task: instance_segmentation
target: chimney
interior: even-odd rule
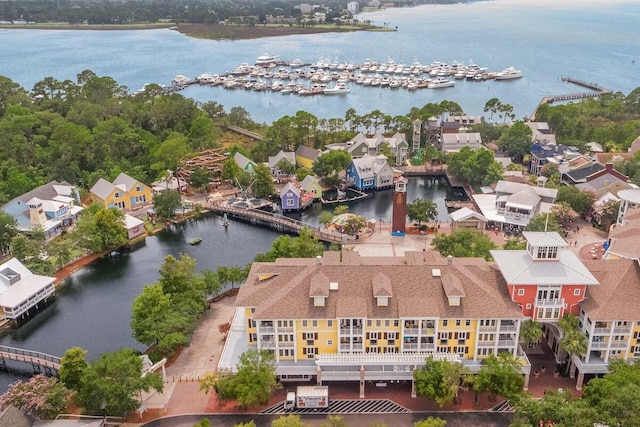
[[[605,165],[605,170],[608,172],[612,172],[613,170],[613,163],[609,162],[608,161]]]

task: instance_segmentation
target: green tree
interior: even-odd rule
[[[501,352],[496,355],[492,354],[484,360],[480,369],[474,380],[473,386],[476,392],[482,392],[487,391],[492,394],[501,396],[510,399],[521,394],[524,384],[524,378],[521,369],[522,366],[519,359],[510,353]]]
[[[299,236],[293,237],[287,235],[283,235],[277,238],[272,244],[270,250],[263,254],[258,254],[253,261],[264,262],[272,262],[279,258],[313,258],[317,256],[321,256],[323,252],[323,246],[314,235],[312,230],[304,228],[299,231]]]
[[[529,223],[525,226],[524,230],[526,231],[541,232],[545,231],[550,232],[558,232],[562,237],[565,233],[558,221],[556,217],[552,212],[547,214],[539,214],[530,219]]]
[[[554,426],[579,427],[593,427],[596,419],[591,411],[580,404],[579,400],[573,396],[571,390],[565,390],[561,392],[550,388],[540,399],[527,396],[518,398],[511,401],[515,408],[515,411],[511,427],[523,427],[538,426],[541,421],[546,427],[550,421]]]
[[[17,235],[17,231],[16,227],[17,223],[14,217],[8,214],[3,211],[0,211],[0,252],[3,252],[9,248],[12,238]]]
[[[55,240],[48,243],[46,247],[47,252],[50,256],[56,260],[56,265],[59,270],[61,268],[72,260],[72,248],[70,242],[66,240]]]
[[[245,423],[240,423],[235,425],[234,427],[256,427],[256,425],[254,421],[252,420]]]
[[[122,349],[112,353],[104,353],[84,370],[81,380],[80,388],[76,398],[79,404],[84,407],[87,414],[98,415],[125,416],[139,407],[138,394],[143,391],[154,389],[161,393],[163,389],[163,381],[156,373],[148,373],[143,376],[142,365],[142,360],[134,350],[128,349]]]
[[[444,404],[453,402],[457,396],[459,388],[463,383],[466,377],[470,374],[468,369],[459,363],[445,360],[434,360],[433,356],[429,356],[426,360],[425,365],[414,372],[414,376],[417,395],[433,399],[442,407]]]
[[[470,183],[471,185],[476,187],[486,185],[502,179],[502,165],[494,159],[493,153],[489,150],[482,148],[477,150],[473,150],[468,147],[463,147],[459,152],[451,154],[447,159],[448,168],[455,176]]]
[[[55,378],[42,375],[35,375],[26,382],[19,380],[10,385],[8,391],[0,396],[0,405],[3,407],[10,405],[14,406],[29,415],[43,419],[55,419],[66,407],[70,399],[70,391],[64,387],[62,383]]]
[[[256,197],[268,197],[275,193],[275,187],[271,173],[269,167],[263,164],[258,164],[254,169],[254,175],[255,182],[252,187],[253,192]]]
[[[333,213],[327,211],[323,211],[319,214],[318,219],[319,223],[326,227],[329,225],[334,217]]]
[[[571,206],[566,202],[558,202],[551,207],[551,212],[562,227],[567,227],[573,219],[573,212]]]
[[[493,124],[493,115],[497,113],[500,109],[502,104],[498,98],[490,98],[486,103],[483,110],[485,112],[490,112],[489,122]]]
[[[171,218],[175,216],[176,210],[180,208],[182,205],[180,193],[178,191],[168,190],[155,195],[153,198],[153,202],[154,210],[157,215],[162,218]]]
[[[120,247],[122,245],[127,241],[127,232],[124,223],[124,214],[119,210],[115,208],[104,208],[97,211],[95,215],[96,230],[100,238],[102,249],[108,249]]]
[[[526,249],[526,241],[521,238],[515,237],[513,238],[508,238],[505,242],[502,248],[504,250],[522,250]]]
[[[279,171],[285,174],[289,175],[294,174],[296,170],[295,165],[288,160],[284,158],[282,158],[277,162],[276,167]]]
[[[432,201],[427,199],[417,198],[412,202],[407,205],[407,213],[409,220],[413,222],[417,221],[419,225],[423,222],[427,222],[432,221],[438,216],[438,211],[437,204]]]
[[[189,176],[189,184],[194,188],[200,190],[205,190],[208,188],[209,180],[209,176],[207,172],[203,169],[199,167],[195,167]]]
[[[433,242],[434,247],[442,256],[465,257],[481,257],[491,261],[491,256],[490,251],[498,247],[493,243],[489,237],[471,229],[461,229],[448,235],[444,234],[439,234],[434,237]]]
[[[271,427],[305,427],[308,425],[302,421],[300,415],[288,414],[290,415],[282,415],[277,419],[272,421]]]
[[[210,427],[211,425],[211,421],[207,418],[202,418],[198,423],[194,424],[194,426],[192,427]]]
[[[330,151],[320,155],[315,161],[313,167],[313,171],[316,176],[323,178],[333,177],[340,172],[346,169],[351,162],[351,156],[346,150],[337,150],[333,151]]]
[[[347,423],[344,420],[342,416],[338,415],[328,415],[326,421],[321,424],[321,427],[348,427]]]
[[[281,387],[277,380],[275,372],[275,365],[274,356],[266,350],[249,350],[241,355],[234,378],[236,397],[238,404],[242,406],[251,406],[262,403],[266,403],[274,392]]]
[[[539,341],[543,335],[543,331],[542,324],[533,320],[529,319],[521,323],[520,330],[520,338],[524,341],[526,345]]]
[[[560,186],[559,188],[556,202],[565,202],[569,204],[575,212],[584,217],[585,215],[590,214],[595,199],[595,195],[593,192],[585,191],[581,191],[577,188],[573,186]]]
[[[506,129],[499,138],[497,143],[499,148],[510,156],[514,162],[521,163],[525,155],[529,154],[531,149],[531,139],[532,131],[523,121],[516,121],[514,124]]]
[[[302,182],[306,176],[310,176],[309,175],[313,176],[314,174],[312,170],[306,168],[300,167],[298,168],[297,168],[295,172],[296,178],[298,182]]]
[[[446,427],[447,421],[437,417],[431,417],[431,416],[427,418],[426,419],[414,422],[414,427]]]
[[[60,380],[68,389],[77,391],[80,386],[82,376],[84,371],[87,367],[86,357],[87,351],[79,347],[72,347],[66,351],[64,356],[61,359],[61,363],[59,372]]]

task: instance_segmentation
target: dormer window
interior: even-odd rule
[[[537,254],[536,258],[541,259],[557,259],[558,252],[558,248],[554,246],[552,247],[546,247],[542,246],[544,247],[537,247]]]

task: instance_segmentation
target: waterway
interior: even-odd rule
[[[529,116],[543,96],[584,91],[584,89],[561,81],[561,76],[568,76],[628,94],[639,85],[640,48],[640,4],[637,0],[495,0],[453,5],[425,5],[409,8],[395,8],[359,15],[360,20],[368,19],[377,24],[399,29],[395,32],[365,32],[301,35],[237,41],[193,39],[170,30],[111,31],[10,30],[0,33],[0,55],[11,59],[0,62],[0,75],[7,76],[28,89],[47,76],[75,81],[78,73],[88,68],[103,76],[110,76],[134,92],[148,83],[168,84],[175,75],[182,74],[193,78],[203,73],[226,73],[243,63],[252,63],[263,53],[275,54],[286,60],[298,58],[310,64],[324,58],[339,62],[363,63],[367,58],[383,62],[389,59],[410,64],[416,59],[425,64],[435,61],[470,61],[497,72],[511,65],[523,71],[524,78],[510,81],[459,82],[452,88],[414,92],[355,86],[347,96],[305,97],[239,90],[193,86],[181,93],[200,102],[217,101],[229,111],[233,106],[242,106],[255,121],[269,123],[283,116],[305,110],[321,118],[343,117],[347,109],[354,108],[359,115],[377,109],[391,115],[406,114],[411,108],[446,99],[458,102],[469,115],[481,115],[486,101],[494,97],[514,106],[515,117]]]
[[[159,276],[158,271],[166,255],[180,256],[184,252],[195,258],[198,270],[208,269],[214,270],[219,266],[244,266],[252,260],[256,254],[266,252],[280,234],[268,228],[262,228],[235,221],[226,229],[222,226],[221,217],[207,216],[200,219],[174,226],[146,239],[144,243],[130,252],[114,258],[99,260],[70,276],[58,290],[56,302],[18,329],[4,333],[0,338],[0,344],[61,356],[70,347],[77,346],[88,350],[88,359],[93,360],[103,353],[114,351],[123,347],[144,350],[144,346],[133,339],[129,324],[132,302],[145,285],[153,283]],[[444,200],[460,196],[453,192],[444,178],[410,177],[407,187],[407,198],[409,202],[419,197],[431,199],[438,204],[440,220],[446,220],[447,211]],[[371,219],[382,219],[387,222],[391,221],[391,190],[375,192],[370,198],[350,204],[350,211]],[[301,220],[317,226],[322,206],[318,206],[301,213]],[[16,373],[0,372],[0,392],[20,376]],[[198,237],[204,239],[198,246],[189,245],[189,241]],[[29,365],[9,364],[12,368],[30,369]]]

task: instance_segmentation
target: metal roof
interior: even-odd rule
[[[564,247],[568,246],[567,242],[560,235],[560,234],[554,231],[552,232],[532,232],[526,231],[522,233],[524,238],[526,239],[528,243],[534,246],[544,246],[548,247],[551,246]]]
[[[558,250],[558,259],[548,260],[534,260],[527,251],[515,251],[493,250],[490,251],[504,278],[509,285],[599,285],[598,281],[571,250]]]

